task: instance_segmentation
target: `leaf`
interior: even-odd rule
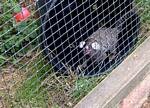
[[[27,23],[25,22],[20,22],[22,23],[18,24],[17,29],[19,32],[23,32],[25,28],[26,26],[27,28]],[[29,27],[28,29],[30,29]]]
[[[6,59],[7,60],[4,56],[0,55],[0,66],[5,63]]]
[[[0,60],[6,60],[6,58],[4,56],[0,55]]]
[[[21,11],[21,6],[19,5],[14,6],[15,8],[14,7],[14,12],[17,13]]]

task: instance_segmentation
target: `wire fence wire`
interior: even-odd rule
[[[43,108],[61,108],[72,107],[77,103],[90,91],[98,84],[134,50],[149,36],[150,22],[150,1],[146,0],[34,0],[1,0],[0,3],[0,107],[3,108],[15,107],[30,108],[36,107]]]

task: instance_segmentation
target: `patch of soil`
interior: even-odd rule
[[[73,74],[69,74],[71,75],[65,78],[62,76],[63,77],[59,76],[59,77],[55,75],[52,77],[47,77],[43,82],[43,86],[47,86],[48,88],[47,87],[49,97],[51,97],[50,101],[51,100],[50,102],[49,100],[49,105],[51,106],[55,105],[55,104],[60,106],[62,108],[72,108],[74,104],[73,105],[73,101],[70,95],[73,91],[74,86],[76,79],[77,81],[77,76]]]
[[[5,98],[10,97],[14,95],[15,93],[16,88],[20,85],[24,77],[23,72],[18,72],[20,71],[16,69],[16,68],[12,66],[8,66],[6,67],[1,70],[0,77],[0,108],[6,108],[6,105],[10,104],[7,102],[5,102],[9,100]]]

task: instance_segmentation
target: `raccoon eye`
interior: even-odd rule
[[[96,42],[95,42],[91,44],[92,48],[96,50],[100,49],[100,45]]]
[[[85,44],[85,41],[81,41],[79,44],[79,48],[83,48]]]

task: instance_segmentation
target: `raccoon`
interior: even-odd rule
[[[117,46],[117,41],[119,32],[118,28],[101,28],[99,29],[90,36],[87,40],[83,41],[82,40],[79,44],[79,48],[82,48],[84,56],[88,60],[90,60],[99,63],[103,61],[107,58],[109,58],[109,60],[111,60],[115,58],[117,51],[116,52]],[[84,67],[86,66],[85,64]]]

